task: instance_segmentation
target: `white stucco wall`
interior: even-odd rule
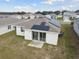
[[[28,30],[25,30],[25,40],[32,40],[32,31]]]
[[[57,45],[58,39],[58,33],[54,32],[49,32],[47,33],[46,34],[46,43],[53,44],[53,45]]]
[[[13,24],[12,26],[11,24],[11,29],[8,29],[8,26],[1,26],[0,29],[0,35],[7,33],[13,30],[14,30]]]
[[[16,26],[16,35],[23,36],[25,35],[25,32],[21,32],[21,26]]]
[[[74,26],[74,30],[77,34],[79,37],[79,31],[78,24],[76,23],[74,23],[73,28]]]
[[[76,18],[79,18],[79,15],[76,15]]]
[[[46,41],[45,42],[49,44],[57,45],[58,39],[58,33],[56,32],[46,32]],[[25,40],[32,40],[32,31],[30,30],[25,30]],[[39,30],[38,32],[40,32]]]
[[[64,18],[63,16],[64,22],[72,22],[70,21],[68,16],[64,16]]]
[[[34,19],[36,17],[32,15],[31,14],[30,19]]]

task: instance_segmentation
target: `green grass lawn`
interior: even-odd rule
[[[40,48],[42,49],[27,46],[27,44],[31,42],[32,41],[24,40],[24,37],[18,36],[17,37],[15,31],[10,32],[0,36],[0,59],[75,59],[75,55],[78,55],[76,54],[77,50],[76,48],[77,46],[76,42],[77,44],[78,42],[77,38],[70,25],[64,24],[66,25],[62,25],[62,30],[64,33],[63,37],[59,38],[58,45],[57,46],[51,45],[45,43],[43,47],[44,48]]]
[[[64,33],[63,37],[61,38],[59,38],[59,40],[58,45],[62,47],[63,49],[64,47],[66,58],[67,59],[75,59],[76,54],[77,50],[76,47],[79,47],[77,43],[79,42],[78,38],[74,32],[72,26],[68,24],[63,24],[62,26],[62,30]]]

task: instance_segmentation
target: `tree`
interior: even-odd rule
[[[54,13],[57,15],[61,14],[60,13],[60,11],[55,11]]]
[[[16,13],[22,15],[25,14],[27,13],[23,11],[22,12],[18,12]]]
[[[43,15],[47,15],[49,13],[47,11],[43,11],[42,13]]]
[[[44,14],[42,15],[52,14],[54,12],[52,11],[44,11],[42,12],[38,11],[34,13],[37,14]]]
[[[36,12],[34,13],[36,14],[42,14],[42,12],[38,11]]]
[[[75,13],[79,13],[79,10],[76,10]]]

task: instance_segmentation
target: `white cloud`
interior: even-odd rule
[[[5,0],[6,2],[10,2],[10,0]]]
[[[75,7],[73,5],[69,5],[70,9],[71,8]]]
[[[61,10],[71,10],[69,9],[71,8],[67,7],[62,6]]]
[[[36,12],[38,10],[34,7],[32,6],[16,6],[16,8],[15,6],[13,11],[17,11],[22,12],[20,11],[31,12]]]
[[[57,1],[62,2],[65,0],[45,0],[42,2],[40,3],[47,4],[52,4],[54,2],[59,2]]]
[[[61,6],[61,9],[59,10],[72,10],[73,11],[75,6],[73,5],[68,5],[64,6],[65,5]]]
[[[77,2],[79,1],[79,0],[71,0]]]
[[[52,4],[53,0],[45,0],[47,1],[43,1],[42,3],[47,4]]]
[[[37,6],[37,4],[33,3],[32,6]]]

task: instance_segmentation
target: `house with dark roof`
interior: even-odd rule
[[[45,17],[43,18],[36,18],[28,20],[25,21],[20,23],[16,24],[16,35],[23,36],[24,36],[25,40],[33,40],[43,42],[50,44],[57,45],[58,40],[58,36],[60,33],[61,29],[61,25],[56,23],[59,23],[55,21],[54,23],[54,20],[56,19],[50,19]]]

